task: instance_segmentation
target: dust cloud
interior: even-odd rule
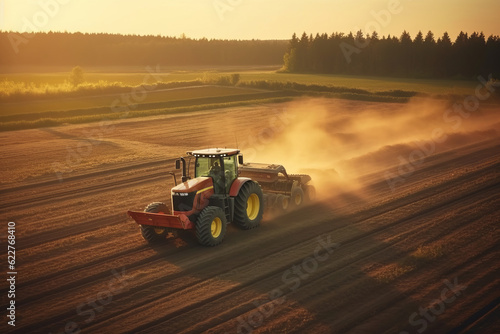
[[[360,176],[379,171],[395,166],[415,151],[420,150],[419,158],[425,161],[428,156],[475,142],[497,137],[500,132],[500,123],[498,119],[499,106],[486,107],[470,112],[463,108],[454,107],[449,101],[417,98],[405,104],[389,103],[378,103],[342,100],[322,99],[306,99],[290,103],[285,109],[289,115],[290,123],[275,133],[273,137],[267,139],[264,148],[256,152],[252,160],[258,162],[283,164],[289,173],[305,173],[311,175],[319,196],[328,196],[333,190],[338,191],[352,190],[360,186],[359,180]]]

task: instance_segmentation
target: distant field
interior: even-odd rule
[[[64,72],[38,73],[24,73],[4,74],[0,74],[0,80],[5,80],[25,82],[32,82],[36,84],[60,84],[67,80],[69,74],[69,70],[68,73]],[[150,75],[148,72],[132,73],[128,72],[118,73],[98,72],[100,73],[85,72],[85,80],[89,82],[96,83],[100,81],[117,82],[121,82],[126,85],[136,86],[142,84],[146,75]],[[167,82],[178,81],[186,81],[195,80],[204,74],[197,72],[189,73],[181,72],[183,73],[161,73],[157,74],[159,81]]]
[[[165,90],[149,92],[143,100],[130,104],[125,103],[120,99],[123,95],[131,98],[132,94],[120,94],[92,97],[54,99],[35,102],[0,103],[1,111],[0,117],[0,131],[5,131],[56,126],[64,124],[76,124],[119,119],[161,115],[239,106],[260,103],[272,103],[288,101],[293,98],[290,93],[282,91],[266,91],[250,88],[219,86],[208,86],[201,86],[176,88]]]
[[[431,94],[469,94],[473,93],[477,82],[460,80],[435,80],[413,79],[378,77],[364,77],[341,75],[298,74],[267,72],[249,72],[241,74],[241,81],[260,80],[268,80],[298,82],[298,83],[337,86],[341,86],[349,88],[354,88],[367,90],[372,92],[394,90],[416,91],[417,92]]]
[[[32,101],[13,103],[6,103],[0,104],[2,107],[1,116],[5,116],[31,113],[38,113],[50,111],[61,111],[102,107],[106,107],[110,108],[115,101],[119,101],[116,105],[124,105],[124,99],[121,98],[121,94],[110,95],[72,98],[63,98],[55,100]],[[259,91],[252,89],[230,87],[212,86],[198,86],[194,87],[180,88],[160,91],[151,91],[140,97],[140,101],[135,102],[145,103],[168,102],[179,100],[185,100],[198,99],[212,97],[225,97],[237,95],[253,94]]]
[[[220,67],[218,68],[188,68],[162,69],[158,73],[152,68],[155,79],[166,84],[160,90],[150,91],[137,99],[129,98],[135,87],[145,83],[153,83],[151,73],[144,68],[95,68],[85,69],[85,82],[104,88],[112,82],[119,82],[119,91],[103,90],[98,89],[82,92],[65,82],[70,74],[63,69],[55,69],[51,72],[44,73],[39,69],[32,72],[5,73],[0,75],[0,80],[6,82],[2,91],[7,96],[0,105],[0,131],[51,126],[67,123],[82,123],[96,121],[106,118],[114,119],[118,116],[111,106],[126,105],[136,105],[130,109],[129,117],[138,117],[243,105],[247,104],[279,102],[292,99],[298,95],[321,96],[380,102],[397,102],[404,103],[415,92],[431,95],[446,95],[450,94],[467,95],[474,91],[478,83],[471,81],[447,80],[430,80],[351,76],[277,73],[278,67],[270,68],[248,68]],[[220,83],[220,77],[228,77],[234,73],[240,74],[240,83],[253,81],[280,82],[292,82],[304,85],[315,85],[322,86],[322,92],[307,86],[297,88],[281,85],[268,86],[257,84],[238,87],[231,86],[229,82]],[[21,89],[21,95],[9,100],[10,88],[21,82],[27,83]],[[64,87],[56,94],[48,94],[50,88]],[[331,87],[345,87],[345,89],[330,91]],[[397,91],[395,95],[389,91]],[[354,89],[364,92],[352,91]]]
[[[303,74],[277,73],[278,66],[271,69],[261,68],[249,68],[219,67],[214,69],[204,68],[194,68],[162,69],[157,76],[162,82],[185,81],[195,80],[218,73],[224,74],[239,73],[242,81],[250,81],[265,80],[286,82],[290,81],[305,84],[312,84],[336,86],[363,89],[373,92],[391,90],[401,90],[414,91],[431,94],[471,94],[478,82],[462,80],[433,80],[378,77],[365,77],[341,75]],[[143,68],[129,68],[114,68],[106,70],[105,68],[83,68],[86,72],[85,79],[90,82],[107,81],[112,82],[117,81],[127,85],[138,85],[143,83],[145,76],[150,74]],[[42,73],[38,72],[24,73],[8,73],[0,74],[0,80],[5,80],[31,82],[38,84],[44,83],[57,84],[62,83],[67,79],[70,68],[66,71]]]

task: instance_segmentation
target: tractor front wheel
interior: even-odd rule
[[[168,232],[165,228],[161,227],[157,227],[146,225],[140,225],[141,233],[144,239],[150,243],[157,243],[163,241],[167,237]],[[155,202],[150,204],[145,208],[144,212],[169,214],[170,212],[169,208],[167,207],[165,203]]]
[[[207,206],[201,213],[196,223],[196,236],[199,243],[204,246],[216,246],[222,242],[226,233],[227,226],[227,222],[225,214],[223,209],[215,206]]]
[[[239,227],[246,230],[257,227],[262,219],[264,209],[264,205],[262,189],[260,187],[256,182],[250,181],[244,183],[235,199],[234,208],[234,223]]]

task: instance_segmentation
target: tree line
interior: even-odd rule
[[[56,32],[25,34],[1,31],[0,36],[0,65],[71,66],[100,66],[163,65],[265,65],[277,65],[281,64],[288,42],[284,40],[239,40],[193,39],[185,37],[145,36],[97,33],[64,33]]]
[[[394,36],[380,37],[376,32],[366,35],[359,31],[355,34],[345,34],[341,33],[308,35],[304,32],[299,39],[295,33],[289,42],[288,49],[284,57],[284,70],[291,72],[307,72],[333,74],[343,74],[440,78],[448,78],[452,77],[469,79],[479,75],[487,75],[491,74],[496,78],[500,78],[500,37],[492,35],[486,39],[483,33],[475,32],[469,35],[462,31],[453,42],[447,32],[437,39],[430,30],[425,36],[420,31],[413,39],[406,30],[398,37]]]
[[[453,42],[447,32],[437,39],[430,30],[425,36],[420,31],[413,39],[406,30],[398,37],[389,35],[380,37],[376,32],[366,35],[361,32],[345,34],[341,33],[308,35],[304,32],[299,39],[295,33],[290,40],[242,40],[192,39],[185,36],[178,37],[125,35],[98,33],[66,33],[56,32],[25,34],[0,31],[0,66],[24,65],[45,66],[141,66],[157,64],[165,66],[217,66],[278,65],[283,63],[283,70],[296,73],[307,72],[312,73],[445,78],[455,77],[468,79],[479,75],[500,77],[500,38],[494,34],[485,39],[484,34],[475,32],[469,35],[462,31]]]

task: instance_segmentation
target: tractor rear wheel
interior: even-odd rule
[[[163,241],[168,233],[167,229],[161,227],[157,227],[145,225],[140,225],[141,233],[144,239],[150,243],[157,243]],[[150,204],[145,208],[144,212],[170,214],[170,210],[165,203],[155,202]]]
[[[246,230],[257,227],[262,219],[264,209],[264,205],[262,189],[260,187],[255,181],[249,181],[244,183],[235,199],[234,208],[234,223],[239,227]]]
[[[196,236],[199,243],[204,246],[215,246],[219,244],[223,241],[226,232],[227,226],[227,222],[225,214],[223,209],[219,207],[213,206],[207,206],[201,213],[196,223]]]

